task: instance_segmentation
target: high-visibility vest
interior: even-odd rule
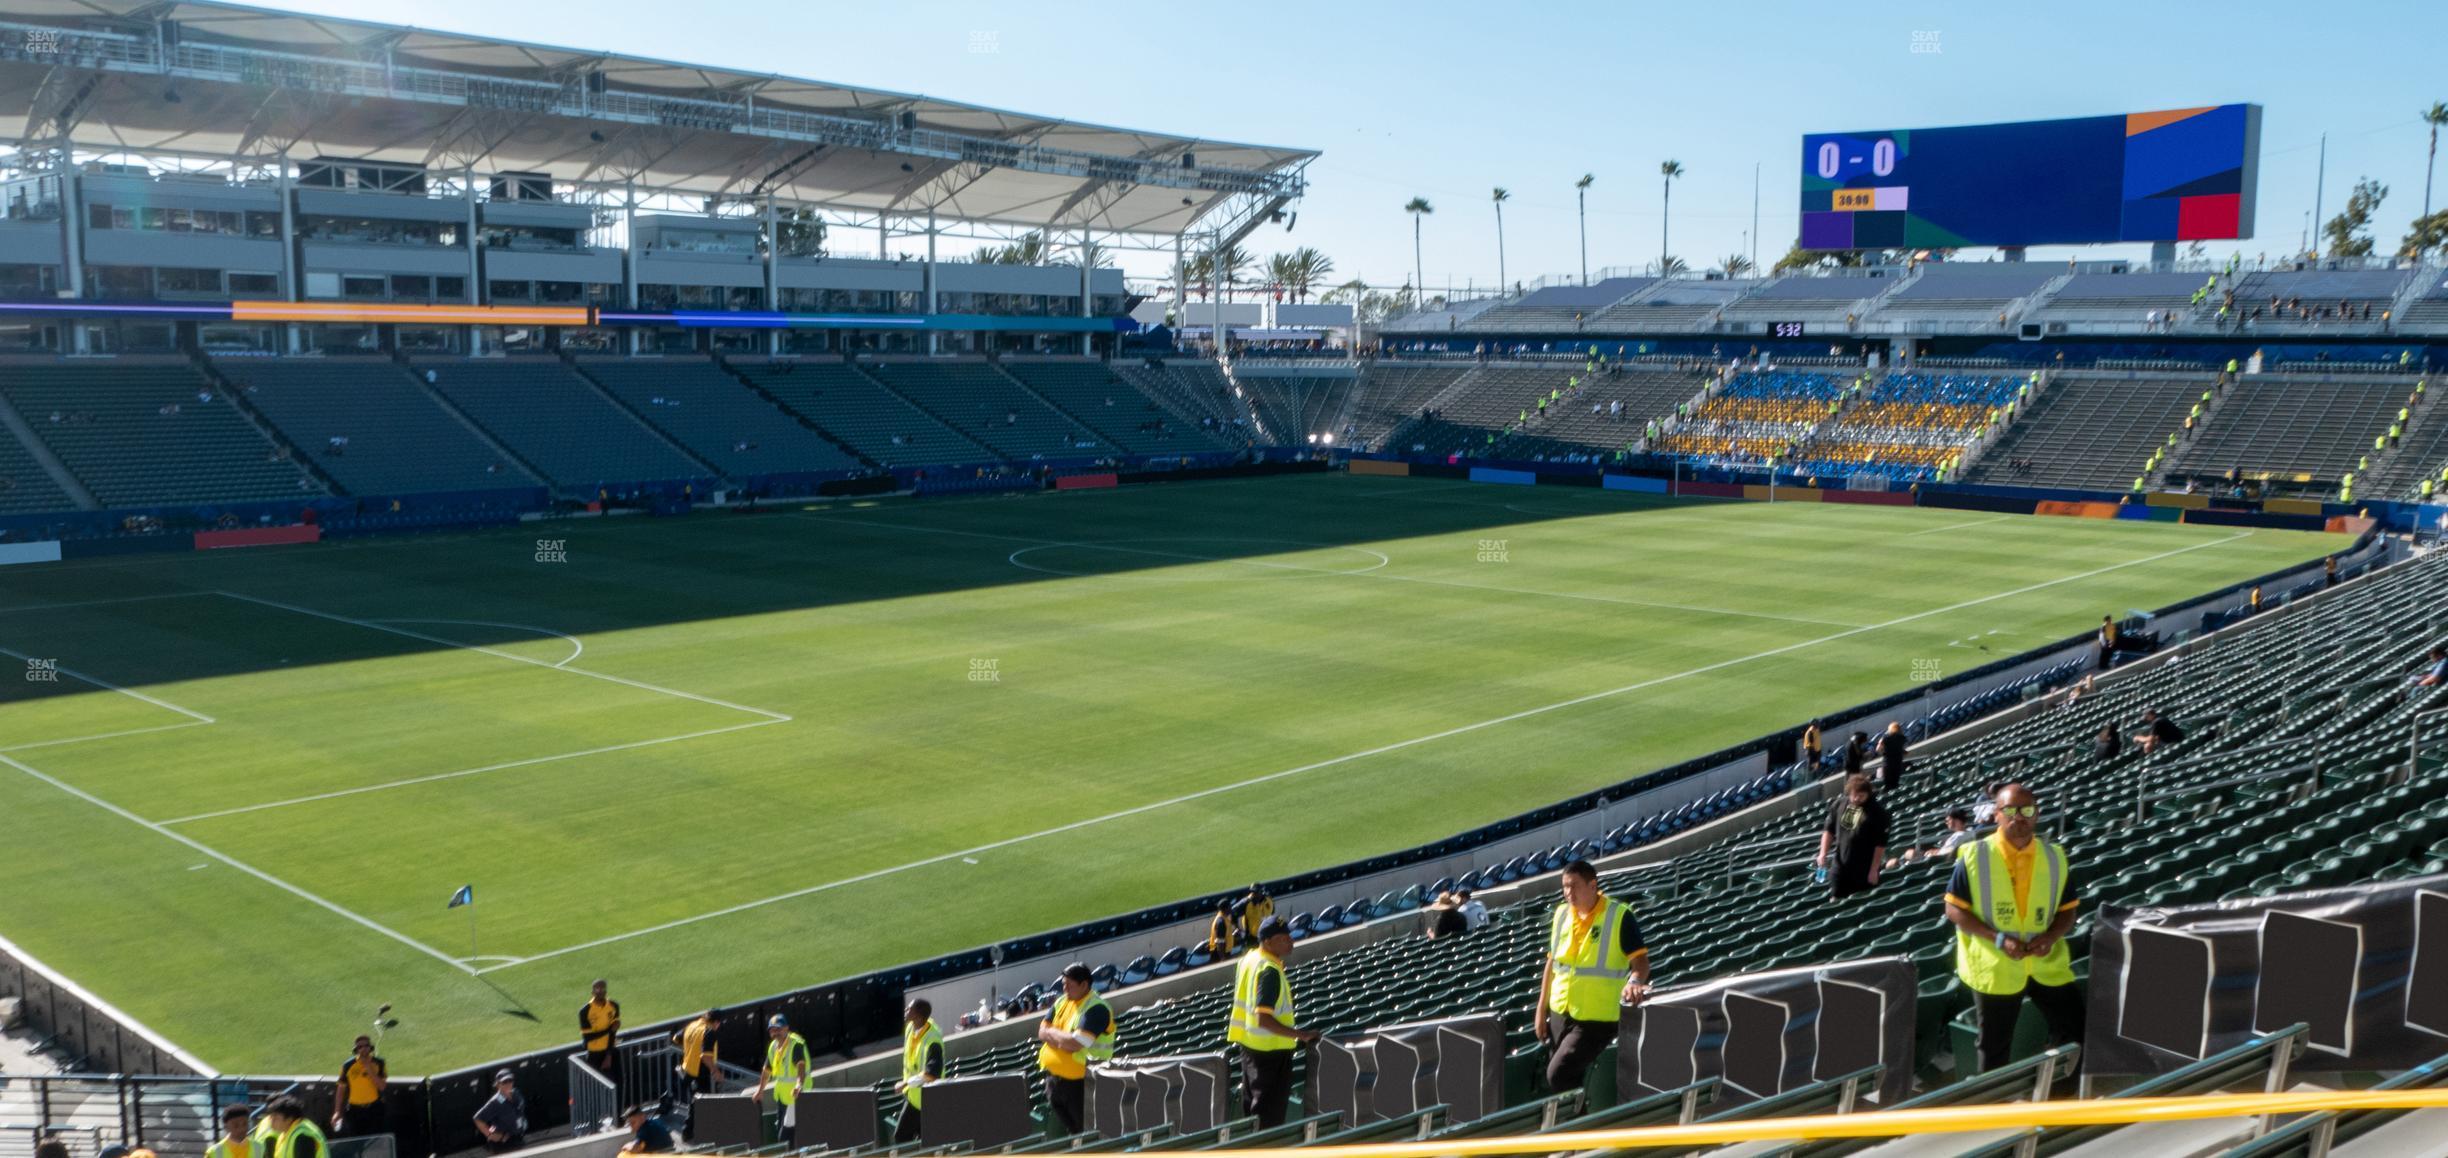
[[[206,1158],[256,1158],[261,1153],[261,1149],[252,1138],[233,1143],[225,1136],[215,1140],[206,1150]]]
[[[768,1043],[765,1067],[770,1076],[778,1102],[786,1107],[794,1104],[801,1084],[811,1070],[809,1048],[803,1037],[794,1032],[787,1034],[785,1041]]]
[[[1067,1051],[1058,1049],[1050,1043],[1041,1045],[1038,1057],[1040,1067],[1053,1076],[1074,1080],[1085,1079],[1088,1064],[1102,1064],[1113,1056],[1117,1026],[1110,1007],[1093,989],[1076,1003],[1068,997],[1058,998],[1048,1021],[1055,1029],[1068,1033],[1080,1033],[1088,1009],[1105,1008],[1107,1015],[1107,1027],[1104,1033],[1095,1036],[1085,1050]]]
[[[943,1038],[939,1026],[930,1018],[924,1025],[906,1032],[902,1071],[905,1099],[910,1109],[922,1109],[925,1059],[929,1051],[942,1045]]]
[[[1282,964],[1262,949],[1253,949],[1242,956],[1236,966],[1233,997],[1227,1036],[1229,1041],[1240,1044],[1243,1049],[1263,1052],[1286,1051],[1297,1048],[1299,1038],[1261,1025],[1257,1016],[1258,996],[1263,975],[1271,970],[1278,978],[1277,998],[1270,1011],[1276,1021],[1287,1027],[1296,1027],[1292,989]]]
[[[297,1138],[303,1135],[311,1138],[316,1142],[318,1158],[329,1158],[330,1151],[328,1142],[322,1130],[309,1119],[301,1118],[276,1139],[271,1158],[293,1158]]]
[[[1574,914],[1569,903],[1559,903],[1551,916],[1549,955],[1551,964],[1548,991],[1544,998],[1549,1011],[1581,1021],[1614,1022],[1621,1018],[1621,991],[1629,974],[1630,958],[1621,949],[1620,923],[1627,915],[1621,904],[1602,895],[1579,943],[1573,942]]]
[[[2067,856],[2062,848],[2036,835],[2032,838],[2039,846],[2027,903],[2017,904],[1997,837],[1970,842],[1958,849],[1957,860],[1968,870],[1970,911],[2000,933],[2019,938],[2035,937],[2050,928],[2062,903],[2067,877]],[[2061,939],[2043,957],[2010,958],[1992,942],[1956,931],[1956,972],[1965,986],[1979,993],[2004,996],[2022,992],[2028,980],[2053,987],[2074,982],[2069,946]]]

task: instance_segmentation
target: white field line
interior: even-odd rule
[[[204,726],[214,721],[189,720],[179,723],[161,725],[21,744],[0,748],[0,752],[16,752],[114,738]]]
[[[536,954],[513,964],[523,964],[587,950],[938,864],[957,860],[1226,793],[1502,725],[1842,639],[1990,603],[2239,540],[2255,533],[2246,529],[2229,536],[1888,620],[1802,641],[1544,705],[1341,756],[1127,808],[1033,832],[798,889],[708,912]],[[482,973],[514,965],[498,965],[476,971]]]
[[[466,644],[380,622],[332,613],[228,590],[216,592],[229,598],[304,615],[352,625],[488,655],[550,670],[555,670],[763,717],[774,722],[787,722],[793,719],[789,715],[586,669],[568,667],[486,647]]]
[[[0,607],[0,615],[30,612],[60,610],[212,595],[211,591],[185,591],[144,595],[16,606]]]
[[[1962,522],[1905,533],[1897,536],[1899,538],[1914,537],[1989,524],[2016,517],[2010,514],[1999,514],[1990,517]]]
[[[197,814],[159,821],[165,827],[340,798],[621,751],[643,748],[771,725],[784,720],[760,719],[713,729],[605,746],[586,750],[529,758],[443,773],[426,775]]]
[[[522,631],[543,635],[555,636],[571,644],[573,653],[551,666],[558,668],[564,667],[584,653],[584,644],[577,636],[551,629],[522,624],[456,619],[406,618],[386,618],[369,622],[387,624],[413,623],[428,624],[481,626]]]
[[[87,683],[187,717],[194,722],[208,724],[216,722],[211,716],[179,706],[158,698],[117,685],[63,666],[54,666],[58,672]],[[23,661],[34,662],[37,657],[0,646],[0,655],[11,656]]]
[[[1473,583],[1465,581],[1386,573],[1380,568],[1346,571],[1262,560],[1200,555],[1089,541],[1062,541],[813,514],[800,514],[800,518],[923,533],[943,534],[1028,544],[1032,547],[1065,547],[1318,574],[1376,578],[1382,580],[1476,590],[1527,597],[1565,599],[1723,616],[1753,618],[1826,626],[1857,627],[1862,625],[1838,621],[1694,605],[1638,600],[1592,594],[1544,591]],[[1041,570],[1015,562],[1025,570]],[[1363,549],[1322,547],[1316,549]]]
[[[12,757],[0,754],[0,765],[5,765],[87,803],[189,848],[196,852],[309,902],[323,909],[420,952],[456,969],[473,974],[475,970],[452,956],[212,848],[48,775]]]

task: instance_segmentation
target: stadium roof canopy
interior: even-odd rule
[[[560,180],[752,200],[764,196],[840,209],[1038,227],[1076,227],[1165,236],[1188,232],[1219,207],[1233,220],[1255,219],[1299,195],[1310,150],[1240,144],[1074,122],[876,89],[196,0],[0,0],[0,136],[35,145],[69,132],[76,149],[226,159],[323,156],[483,172],[545,172]]]

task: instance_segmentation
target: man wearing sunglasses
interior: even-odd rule
[[[2080,1041],[2083,1027],[2083,1002],[2072,971],[2070,952],[2063,939],[2076,922],[2077,907],[2066,850],[2036,834],[2038,807],[2032,792],[2021,784],[2006,784],[1995,793],[1997,830],[1990,836],[1959,847],[1944,902],[1945,915],[1956,928],[1957,977],[1974,993],[1979,1024],[1977,1047],[1982,1071],[2007,1064],[2023,1000],[2028,996],[2044,1015],[2053,1045]]]

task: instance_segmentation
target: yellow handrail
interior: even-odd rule
[[[1452,1140],[1309,1146],[1297,1151],[1306,1158],[1416,1158],[1568,1152],[1604,1149],[1713,1146],[1764,1140],[1892,1137],[1911,1135],[2098,1125],[2116,1125],[2326,1111],[2448,1109],[2448,1089],[2395,1089],[2143,1098],[2116,1098],[1814,1115],[1729,1122]],[[1209,1158],[1254,1158],[1287,1154],[1287,1150],[1225,1150],[1202,1151]]]

